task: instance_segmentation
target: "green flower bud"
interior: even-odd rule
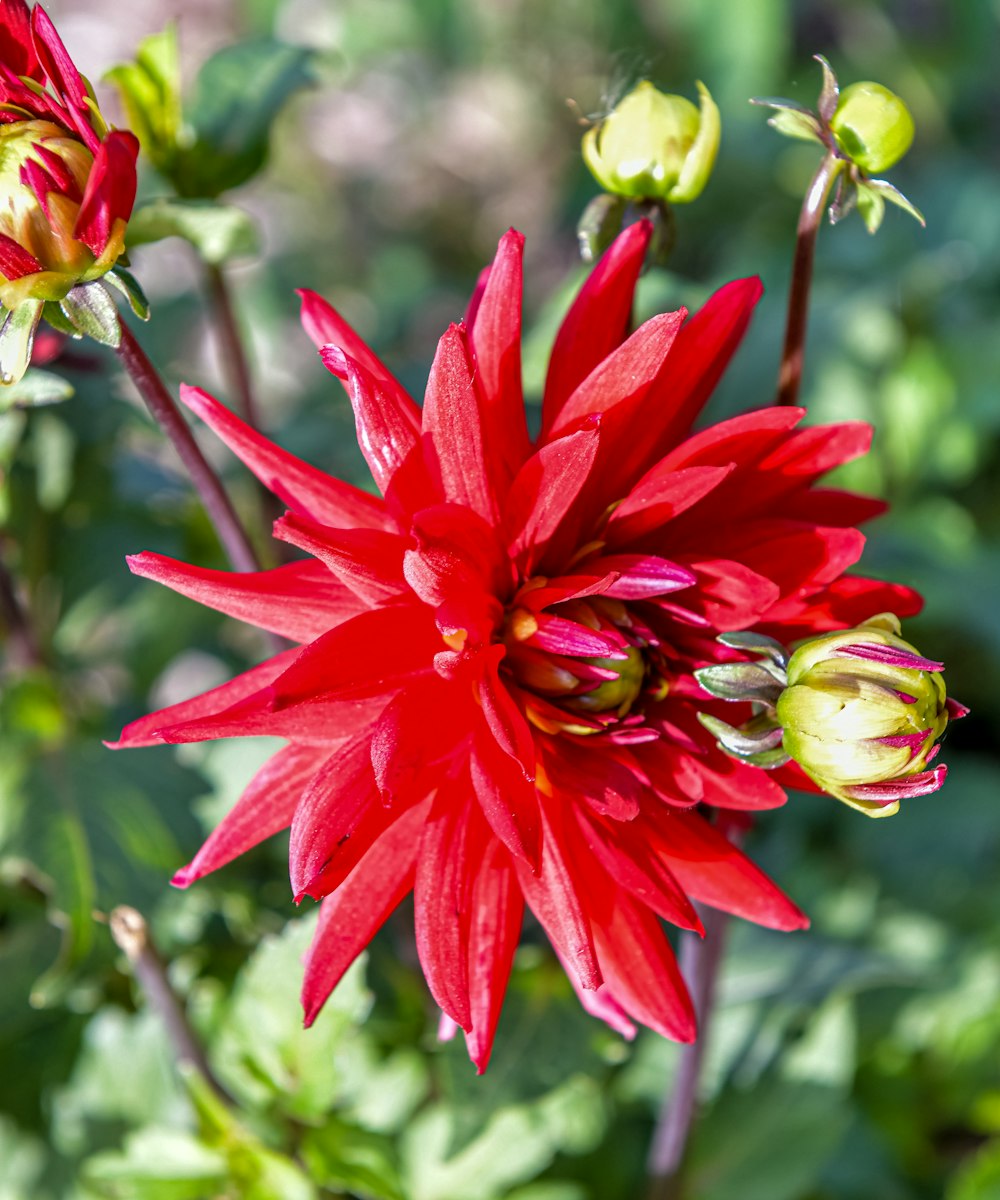
[[[942,764],[929,769],[948,721],[963,716],[968,710],[946,696],[941,663],[924,658],[901,637],[898,617],[883,612],[855,628],[812,638],[787,658],[781,645],[756,633],[723,634],[718,640],[731,647],[765,654],[764,660],[723,663],[694,672],[702,687],[717,698],[753,704],[754,718],[737,728],[710,713],[699,713],[700,721],[726,753],[754,765],[773,770],[794,759],[821,789],[870,816],[888,816],[898,811],[900,799],[935,792],[943,783],[947,770]]]
[[[914,122],[908,109],[900,98],[882,85],[872,82],[857,82],[843,89],[829,124],[837,144],[844,154],[868,174],[884,171],[900,160],[910,147],[914,137]]]
[[[698,81],[700,109],[681,96],[663,94],[649,80],[639,83],[605,119],[585,133],[581,152],[591,172],[607,193],[635,200],[658,200],[679,203],[692,201],[702,192],[714,165],[720,138],[719,112],[706,87]]]
[[[783,730],[782,747],[822,789],[869,815],[884,816],[897,812],[901,796],[937,789],[943,781],[944,767],[926,771],[951,715],[961,715],[960,706],[948,705],[941,664],[924,658],[899,636],[900,624],[893,614],[882,614],[856,628],[815,638],[796,650],[787,668],[788,685],[777,700],[776,718]]]
[[[628,646],[625,659],[597,658],[586,660],[590,665],[616,671],[618,675],[616,679],[606,681],[590,691],[570,697],[564,701],[566,707],[579,711],[597,713],[616,709],[623,716],[631,707],[642,689],[645,673],[645,663],[641,652],[636,646]]]

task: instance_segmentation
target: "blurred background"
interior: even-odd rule
[[[363,481],[348,405],[298,326],[295,287],[312,287],[332,301],[418,396],[440,332],[461,314],[476,277],[508,225],[526,233],[527,388],[537,399],[553,330],[581,277],[573,225],[596,189],[579,158],[580,118],[598,116],[640,77],[693,98],[701,78],[722,108],[723,140],[716,172],[700,200],[677,210],[678,242],[669,271],[648,274],[640,296],[645,312],[697,303],[727,278],[759,273],[767,294],[710,411],[715,417],[768,403],[773,395],[798,204],[817,161],[813,147],[777,137],[749,96],[783,95],[814,104],[823,52],[844,83],[874,78],[903,96],[916,119],[917,141],[890,178],[927,216],[927,231],[893,208],[876,238],[855,217],[820,232],[804,388],[813,421],[865,418],[877,427],[874,451],[836,482],[890,499],[893,511],[872,525],[863,569],[919,587],[928,606],[905,632],[928,655],[946,660],[949,690],[974,709],[948,736],[946,789],[876,823],[820,797],[799,797],[759,820],[749,850],[814,918],[810,933],[782,936],[733,922],[684,1192],[695,1200],[988,1200],[1000,1196],[1000,770],[997,749],[999,659],[1000,236],[996,1],[618,0],[174,0],[52,0],[48,6],[80,68],[95,81],[171,19],[177,21],[188,94],[205,59],[235,42],[308,46],[310,83],[275,96],[267,167],[222,198],[252,215],[261,244],[224,268],[249,342],[262,427],[279,442],[328,470]],[[0,414],[0,554],[29,599],[44,665],[29,667],[8,640],[0,700],[0,1195],[3,1200],[359,1197],[380,1200],[629,1200],[642,1194],[646,1146],[679,1050],[647,1032],[630,1045],[583,1014],[545,947],[528,943],[519,954],[490,1072],[477,1081],[460,1044],[437,1044],[435,1015],[407,943],[405,911],[353,970],[311,1033],[300,1030],[298,962],[311,922],[291,904],[282,838],[181,894],[167,884],[274,745],[241,742],[113,754],[100,744],[134,716],[217,683],[266,653],[258,634],[127,573],[124,554],[149,549],[213,567],[226,564],[171,450],[152,426],[110,352],[74,342],[47,368],[71,379],[77,394],[62,404]],[[203,270],[190,244],[175,238],[136,248],[131,262],[154,307],[141,339],[172,385],[184,379],[232,400],[206,305]],[[100,915],[125,902],[144,912],[220,1077],[240,1104],[238,1125],[177,1076],[165,1033],[145,1007]],[[206,438],[203,444],[248,515],[262,503],[240,466]],[[146,169],[141,200],[170,192]],[[97,84],[107,112],[118,112],[112,88]]]

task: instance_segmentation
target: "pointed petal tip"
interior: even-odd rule
[[[193,862],[180,869],[173,875],[170,881],[171,886],[180,889],[185,889],[201,877],[201,873],[195,870]]]
[[[320,348],[319,353],[324,364],[330,372],[340,379],[348,379],[352,374],[352,364],[341,347],[329,342]]]

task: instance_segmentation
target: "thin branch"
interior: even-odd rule
[[[785,338],[779,375],[779,383],[776,404],[792,406],[796,404],[801,382],[816,238],[832,185],[844,164],[842,160],[830,152],[822,161],[808,189],[799,217],[788,308]]]
[[[121,322],[121,342],[116,353],[135,384],[152,417],[167,435],[185,466],[206,511],[234,568],[238,571],[247,572],[260,570],[259,561],[229,497],[217,476],[207,461],[172,397],[128,326]]]
[[[704,939],[692,933],[683,934],[680,963],[698,1019],[697,1039],[682,1049],[679,1067],[672,1090],[664,1098],[650,1150],[647,1166],[649,1184],[646,1200],[678,1200],[681,1195],[681,1168],[697,1100],[697,1090],[714,1000],[716,982],[723,954],[728,915],[698,904],[697,908],[705,930]]]
[[[197,1069],[220,1098],[230,1104],[231,1099],[211,1071],[206,1056],[168,979],[165,966],[155,947],[146,921],[137,910],[128,906],[118,906],[109,915],[109,926],[114,941],[125,954],[150,1008],[160,1020],[174,1050],[178,1063],[191,1065]]]
[[[247,356],[226,275],[217,264],[205,263],[205,273],[206,285],[213,310],[223,363],[229,379],[230,390],[237,403],[237,410],[245,421],[255,429],[259,429],[259,415],[253,391],[252,379]]]

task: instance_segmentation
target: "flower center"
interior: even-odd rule
[[[507,650],[505,665],[524,694],[527,718],[546,732],[589,735],[643,723],[640,698],[648,690],[662,695],[666,687],[659,667],[656,637],[620,601],[600,596],[560,598],[544,578],[534,578],[520,588],[506,614],[501,635]]]

